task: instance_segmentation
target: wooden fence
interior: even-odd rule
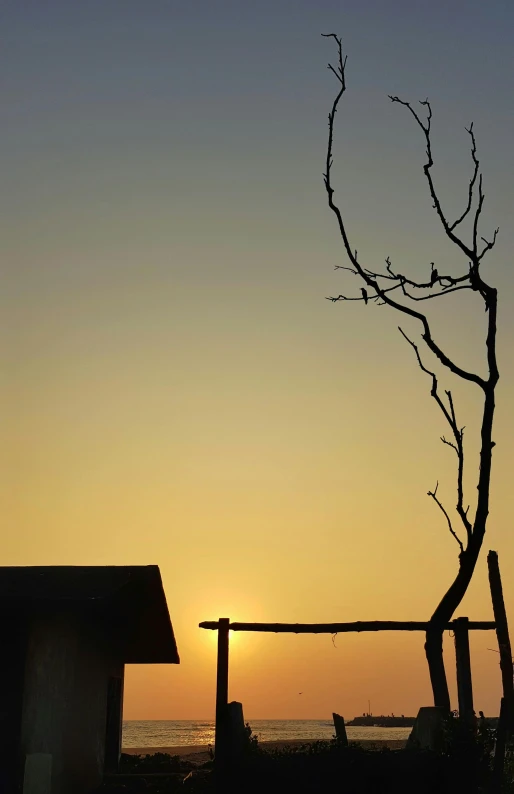
[[[334,634],[354,632],[399,631],[426,631],[435,626],[428,622],[380,621],[363,621],[340,623],[303,624],[230,622],[230,618],[221,618],[217,621],[208,621],[198,624],[201,629],[218,631],[216,706],[215,741],[215,757],[219,766],[227,764],[230,748],[229,727],[227,723],[228,705],[229,638],[229,631],[307,634]],[[460,617],[447,624],[444,628],[454,632],[455,643],[459,713],[467,720],[473,715],[473,699],[469,642],[469,630],[495,630],[497,623],[486,621],[471,621],[466,617]]]

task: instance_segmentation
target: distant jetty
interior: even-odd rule
[[[385,727],[389,728],[400,727],[413,727],[416,720],[416,717],[411,717],[391,715],[387,716],[383,715],[377,716],[370,714],[365,714],[353,718],[353,720],[346,722],[346,726],[365,727]],[[487,728],[495,728],[499,718],[495,717],[484,718]]]
[[[362,716],[354,717],[352,721],[346,722],[347,726],[374,727],[385,727],[389,728],[394,727],[413,727],[416,717],[410,717],[390,715],[389,716],[381,715],[377,716],[369,714],[363,714]]]

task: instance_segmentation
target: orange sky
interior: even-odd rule
[[[456,571],[458,549],[427,492],[440,480],[440,495],[451,508],[455,498],[454,459],[438,439],[447,430],[393,315],[374,306],[327,303],[324,296],[356,288],[351,275],[333,271],[344,259],[321,185],[327,114],[334,86],[325,66],[332,49],[318,32],[344,28],[349,50],[349,95],[340,113],[334,180],[355,245],[368,265],[379,268],[387,255],[417,277],[435,261],[451,270],[462,263],[440,233],[422,180],[423,144],[407,115],[385,101],[388,92],[433,99],[438,181],[450,216],[463,207],[470,170],[465,127],[473,117],[486,181],[485,237],[499,224],[501,234],[486,271],[500,291],[498,406],[490,525],[475,580],[458,615],[491,620],[485,558],[488,548],[498,549],[508,609],[514,614],[514,559],[512,482],[514,305],[512,291],[512,50],[507,35],[511,13],[500,1],[482,8],[430,4],[426,11],[396,0],[398,14],[386,14],[379,3],[348,2],[344,14],[328,1],[295,4],[294,20],[282,4],[266,1],[232,15],[226,3],[156,3],[150,16],[144,3],[91,3],[34,5],[30,13],[4,9],[6,97],[2,107],[3,232],[0,371],[5,456],[2,465],[2,564],[159,564],[182,660],[181,666],[128,668],[125,718],[203,718],[214,716],[215,636],[198,628],[198,622],[226,616],[234,620],[301,622],[428,618]],[[321,636],[237,635],[231,646],[230,698],[243,701],[247,718],[352,716],[365,711],[412,714],[431,701],[421,633],[365,635]],[[450,354],[483,372],[483,306],[461,294],[433,314],[436,339],[450,339]],[[471,639],[476,707],[495,714],[501,691],[494,635],[481,633]],[[454,390],[459,420],[466,428],[470,465],[465,483],[474,502],[478,390],[443,380]],[[452,638],[447,637],[448,671],[453,686]],[[490,57],[476,60],[476,46]]]

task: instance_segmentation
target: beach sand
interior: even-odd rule
[[[156,753],[163,753],[175,756],[179,756],[183,760],[199,764],[205,763],[210,760],[208,746],[202,745],[197,745],[193,746],[175,746],[157,747],[123,748],[122,752],[125,754],[136,755],[152,755]],[[401,749],[405,746],[406,740],[363,740],[357,743],[367,750],[373,747],[381,749],[386,747],[390,749]],[[259,742],[259,746],[265,749],[280,749],[286,747],[307,745],[310,741],[297,739],[288,741],[267,741]]]

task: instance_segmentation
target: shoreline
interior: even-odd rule
[[[211,760],[209,753],[209,745],[193,745],[187,746],[142,747],[122,747],[122,753],[129,755],[153,755],[157,753],[163,753],[179,757],[183,760],[201,764]],[[365,749],[382,749],[387,748],[393,750],[404,749],[407,739],[363,739],[357,742],[350,741],[351,744],[358,744]],[[270,750],[288,747],[299,747],[313,743],[317,740],[301,739],[258,742],[260,747]]]

